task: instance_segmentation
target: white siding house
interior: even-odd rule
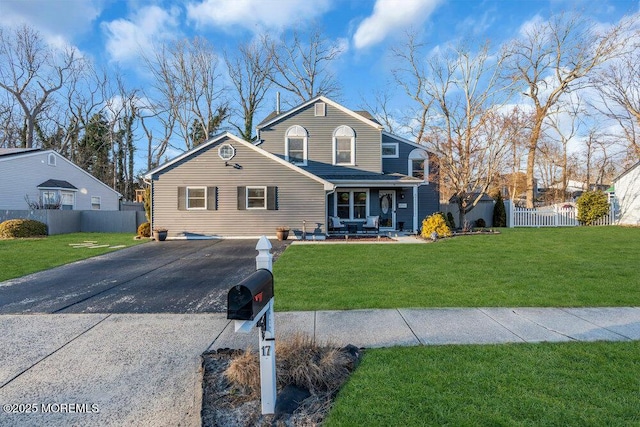
[[[618,177],[614,181],[615,196],[618,203],[619,215],[618,223],[621,225],[627,225],[640,226],[640,161],[633,166]]]
[[[26,199],[44,206],[58,206],[62,209],[77,210],[119,210],[120,194],[53,150],[25,149],[0,149],[0,210],[29,210],[29,205]]]

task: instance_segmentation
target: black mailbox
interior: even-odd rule
[[[234,286],[228,291],[227,310],[227,319],[242,320],[254,320],[255,316],[264,308],[274,295],[273,288],[273,275],[269,270],[263,269],[259,269],[251,275],[238,284]]]

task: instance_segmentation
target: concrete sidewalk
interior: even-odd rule
[[[195,426],[200,424],[201,385],[200,354],[209,349],[257,347],[257,332],[245,335],[233,333],[233,324],[222,314],[58,314],[54,315],[0,315],[0,328],[3,338],[0,348],[0,426],[52,426],[75,425],[114,426],[126,425]],[[554,341],[640,340],[640,308],[518,308],[414,309],[292,312],[275,314],[278,340],[297,332],[313,335],[318,341],[369,347],[420,345],[506,343]]]

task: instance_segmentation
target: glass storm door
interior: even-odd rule
[[[395,206],[396,204],[396,194],[394,190],[379,190],[380,215],[380,219],[379,223],[380,229],[395,230],[396,218]]]

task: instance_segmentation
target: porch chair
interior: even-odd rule
[[[379,231],[379,216],[368,216],[365,223],[363,224],[362,229],[364,233],[371,231],[378,235]]]
[[[329,219],[329,228],[328,226],[329,233],[338,233],[343,231],[346,232],[347,228],[345,224],[341,222],[339,218],[337,217],[330,216]]]

